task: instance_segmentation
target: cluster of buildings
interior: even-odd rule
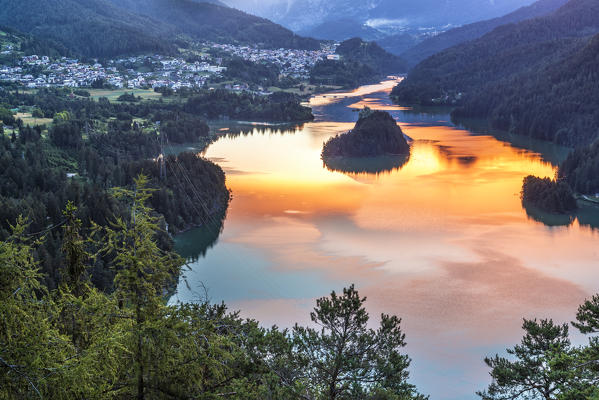
[[[248,46],[238,46],[230,44],[204,43],[208,47],[221,50],[233,55],[252,62],[267,62],[280,66],[282,75],[300,79],[308,79],[311,70],[317,62],[326,58],[335,52],[335,45],[327,46],[315,51],[288,49],[266,49]]]
[[[177,90],[183,88],[199,88],[205,86],[210,78],[219,77],[226,71],[226,67],[221,66],[222,59],[206,54],[191,61],[181,58],[157,55],[128,57],[109,61],[103,65],[99,63],[84,63],[79,60],[66,58],[54,59],[44,56],[31,55],[22,57],[12,65],[0,65],[0,81],[5,81],[19,83],[28,88],[57,87],[90,87],[99,82],[118,88],[157,88],[162,87]],[[252,62],[269,62],[281,67],[281,75],[301,79],[308,79],[312,68],[318,61],[331,56],[335,50],[335,45],[314,51],[287,49],[264,49],[247,46],[238,46],[227,44],[203,43],[205,47],[219,50]],[[244,90],[236,87],[232,90]]]
[[[144,56],[132,57],[110,61],[109,65],[125,74],[126,80],[125,87],[130,88],[139,88],[150,87],[154,88],[161,87],[169,88],[175,90],[183,88],[199,88],[205,86],[210,77],[221,76],[224,71],[226,71],[226,67],[221,66],[221,60],[205,57],[201,60],[189,62],[181,58],[154,55],[152,56]]]
[[[175,90],[185,87],[191,88],[204,86],[209,76],[221,74],[226,68],[216,65],[212,65],[205,61],[200,61],[189,63],[182,59],[162,56],[158,55],[134,57],[109,61],[107,65],[83,63],[76,59],[63,58],[56,60],[51,60],[45,56],[30,55],[23,57],[17,65],[8,66],[0,65],[0,81],[17,82],[29,88],[56,87],[90,87],[96,82],[100,81],[117,88],[145,88],[168,87]],[[151,68],[144,69],[135,67],[145,65]]]
[[[115,69],[107,69],[97,63],[92,65],[81,63],[75,59],[62,58],[58,60],[50,60],[47,56],[40,57],[36,55],[24,56],[17,65],[10,66],[0,65],[0,81],[7,81],[20,83],[29,88],[50,87],[54,86],[71,87],[82,87],[89,86],[95,81],[99,79],[118,81],[119,75]]]

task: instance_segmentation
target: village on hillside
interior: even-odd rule
[[[167,88],[176,91],[182,88],[205,88],[211,79],[221,77],[226,68],[223,64],[223,58],[211,56],[210,50],[215,50],[256,63],[272,63],[281,69],[281,76],[304,80],[309,78],[310,71],[317,62],[334,53],[334,46],[327,46],[315,51],[284,49],[265,49],[248,46],[239,46],[228,44],[204,43],[201,45],[209,50],[191,60],[181,57],[172,57],[155,54],[138,56],[109,60],[103,63],[86,63],[77,59],[67,58],[52,59],[46,56],[30,55],[18,57],[9,65],[0,65],[0,81],[18,83],[27,88],[64,87],[81,88],[103,86],[113,87],[117,89],[132,89]],[[2,55],[8,56],[16,52],[10,44],[1,49]],[[250,86],[242,83],[227,88],[233,90],[241,90]]]

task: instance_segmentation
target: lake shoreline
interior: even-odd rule
[[[234,194],[221,232],[205,232],[206,228],[192,229],[175,237],[177,252],[187,260],[190,267],[171,301],[193,302],[204,287],[210,288],[210,297],[267,326],[291,327],[296,323],[308,323],[314,299],[354,283],[368,299],[367,306],[371,315],[387,313],[403,317],[409,352],[414,361],[413,378],[420,389],[434,398],[445,399],[469,398],[488,381],[488,372],[480,367],[484,356],[501,352],[520,335],[522,316],[572,321],[578,304],[596,290],[596,242],[599,231],[599,208],[583,207],[574,219],[554,220],[552,226],[528,216],[519,199],[522,179],[531,173],[549,178],[555,174],[555,165],[567,150],[550,144],[500,138],[481,130],[470,130],[451,121],[447,112],[426,113],[389,104],[388,91],[393,82],[329,98],[313,97],[312,106],[317,119],[287,133],[274,126],[261,130],[251,126],[241,129],[242,134],[220,134],[202,154],[226,170],[227,186]],[[383,173],[351,173],[327,170],[320,156],[324,140],[351,129],[358,116],[352,109],[365,107],[387,109],[412,141],[410,159],[399,168]],[[450,377],[436,372],[446,367],[454,371]],[[542,293],[557,293],[549,297]]]

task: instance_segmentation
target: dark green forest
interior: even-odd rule
[[[361,85],[377,82],[389,75],[396,75],[407,71],[407,64],[401,58],[386,51],[374,42],[366,42],[357,37],[342,42],[335,52],[341,56],[341,60],[323,60],[318,62],[311,72],[310,80],[313,84],[336,85],[348,88],[354,88]]]
[[[413,66],[433,55],[446,49],[468,41],[474,40],[503,25],[516,23],[525,20],[546,15],[554,11],[566,3],[569,0],[539,0],[530,5],[523,7],[504,16],[474,23],[454,28],[427,39],[415,45],[410,47],[406,52],[401,52],[401,56]]]
[[[399,57],[388,52],[382,48],[375,42],[370,42],[364,41],[359,38],[352,38],[343,42],[337,47],[336,51],[343,59],[355,61],[364,64],[379,74],[387,75],[394,74],[396,75],[407,71],[407,65],[405,61]]]
[[[506,82],[493,84],[475,92],[474,97],[466,97],[463,104],[453,113],[457,118],[465,116],[487,116],[494,127],[570,146],[577,146],[591,143],[599,138],[599,34],[565,60],[557,64],[551,65],[534,73],[522,74]]]
[[[367,65],[354,61],[320,60],[313,68],[310,75],[310,84],[329,85],[341,86],[345,88],[354,88],[364,84],[377,82],[379,75]]]
[[[591,194],[595,194],[599,193],[599,142],[595,142],[593,145],[577,149],[571,153],[568,157],[560,166],[558,174],[561,179],[565,179],[574,190],[580,193]]]
[[[261,45],[270,48],[284,48],[314,50],[320,48],[320,44],[317,40],[300,36],[283,27],[268,20],[251,15],[238,10],[207,2],[202,2],[190,0],[107,0],[115,5],[139,15],[148,16],[154,20],[174,27],[175,31],[199,40],[211,40],[221,43],[239,43]]]
[[[198,225],[202,225],[214,215],[220,215],[226,208],[229,196],[223,171],[215,165],[192,154],[166,157],[163,169],[170,179],[164,179],[158,162],[153,160],[165,144],[208,140],[209,130],[205,122],[197,117],[175,110],[175,106],[167,107],[162,102],[124,103],[110,103],[105,99],[71,98],[66,90],[41,90],[32,95],[10,90],[0,91],[1,102],[10,108],[36,106],[43,115],[54,116],[54,123],[49,128],[24,126],[10,114],[5,122],[15,125],[14,133],[0,136],[2,172],[0,176],[0,241],[8,238],[11,226],[21,214],[29,219],[27,234],[48,233],[36,250],[36,256],[45,275],[46,283],[50,288],[57,287],[59,266],[62,261],[59,249],[61,230],[53,228],[64,222],[61,210],[69,200],[79,208],[79,216],[84,221],[84,228],[89,228],[92,221],[104,226],[109,224],[112,217],[122,215],[123,205],[112,196],[111,189],[116,186],[128,187],[133,184],[133,178],[141,173],[147,174],[155,191],[150,201],[172,233]],[[101,288],[110,288],[113,273],[105,267],[105,260],[98,260],[94,265],[94,284]],[[173,246],[169,238],[164,236],[161,244],[166,248]],[[162,121],[159,130],[152,121]]]
[[[237,94],[222,90],[215,90],[190,97],[182,107],[185,112],[202,116],[208,119],[237,119],[257,121],[286,122],[299,122],[312,120],[314,117],[310,108],[301,105],[299,97],[293,94],[282,92],[276,92],[269,96],[254,95],[246,92]]]
[[[531,205],[548,212],[559,214],[565,214],[577,209],[577,205],[572,190],[566,181],[560,180],[555,181],[549,178],[540,178],[533,176],[528,176],[524,178],[521,194],[521,199],[525,206]]]
[[[237,80],[243,83],[250,83],[262,86],[266,88],[273,86],[279,86],[279,80],[280,68],[274,64],[270,63],[256,63],[244,60],[241,58],[233,57],[224,64],[227,69],[224,73],[224,79],[228,79]]]
[[[56,41],[75,54],[92,57],[111,57],[116,55],[149,52],[173,53],[175,49],[173,45],[161,39],[161,35],[171,35],[170,27],[150,20],[114,6],[103,0],[85,0],[81,1],[67,0],[38,1],[32,0],[9,0],[3,2],[0,12],[0,24],[40,37]]]
[[[262,96],[216,91],[189,92],[165,101],[142,101],[131,96],[121,96],[121,101],[111,103],[106,98],[74,97],[68,89],[46,89],[26,94],[14,88],[0,89],[0,116],[5,124],[15,127],[13,133],[0,136],[0,162],[3,167],[0,174],[0,241],[8,238],[11,225],[22,215],[29,219],[26,234],[49,231],[35,253],[50,288],[55,288],[59,280],[61,230],[51,229],[64,221],[61,210],[69,200],[79,208],[79,215],[87,230],[93,221],[103,226],[110,224],[112,216],[122,216],[125,207],[110,194],[113,187],[131,187],[134,177],[142,173],[148,176],[150,185],[155,189],[149,203],[162,218],[164,226],[171,233],[206,224],[219,225],[229,200],[223,171],[216,165],[190,153],[166,156],[163,165],[157,157],[163,149],[179,143],[209,143],[212,139],[205,119],[224,118],[275,121],[309,120],[313,117],[309,108],[300,106],[297,96],[284,93]],[[27,127],[8,110],[16,108],[33,108],[42,116],[54,119],[51,126]],[[106,268],[107,260],[99,259],[94,265],[93,284],[105,290],[112,286],[113,272]],[[166,235],[160,241],[167,250],[173,245]]]
[[[392,95],[397,102],[423,104],[448,104],[458,106],[453,115],[457,117],[484,117],[489,119],[493,127],[567,145],[589,144],[598,136],[599,122],[596,112],[599,105],[597,95],[597,38],[588,35],[599,31],[599,4],[591,0],[572,0],[549,16],[502,26],[479,39],[448,49],[429,58],[418,65],[411,71],[407,79],[395,88]]]
[[[56,41],[46,38],[38,37],[34,35],[22,33],[15,29],[5,26],[0,26],[0,31],[4,34],[2,41],[6,43],[13,43],[16,50],[24,54],[32,54],[45,55],[51,57],[59,57],[72,55],[70,50]],[[14,53],[4,55],[0,53],[0,64],[15,65],[18,61],[18,54]]]

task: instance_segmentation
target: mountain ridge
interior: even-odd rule
[[[314,49],[319,47],[319,42],[313,39],[301,37],[273,22],[240,11],[210,3],[190,0],[72,0],[4,0],[0,13],[0,24],[22,32],[58,42],[74,53],[85,56],[103,58],[147,52],[174,53],[177,49],[179,36],[183,35],[195,39],[244,44],[258,44],[272,48],[284,47],[304,49]]]
[[[599,100],[592,90],[599,90],[595,81],[589,80],[589,74],[583,63],[573,64],[575,60],[588,58],[589,48],[596,51],[596,46],[589,47],[598,41],[599,27],[599,3],[594,0],[571,0],[566,4],[548,16],[502,26],[476,40],[452,47],[430,57],[415,67],[404,81],[393,90],[392,95],[397,102],[428,104],[452,104],[460,107],[453,112],[454,117],[465,117],[488,118],[493,127],[573,146],[590,143],[599,136],[599,114],[595,111],[599,106]],[[586,67],[599,69],[599,61]]]
[[[282,47],[313,50],[319,48],[319,42],[313,39],[302,37],[277,24],[264,18],[254,16],[242,11],[209,2],[200,2],[193,0],[107,0],[129,11],[148,17],[166,24],[176,22],[176,29],[181,33],[189,35],[199,39],[204,39],[225,41],[229,38],[241,43],[253,42],[263,44],[268,47]]]
[[[522,7],[506,15],[488,20],[481,21],[455,28],[449,30],[431,38],[425,40],[404,52],[400,55],[412,65],[414,65],[423,60],[441,51],[464,42],[478,38],[500,26],[525,20],[549,14],[565,4],[568,0],[540,0],[530,5]]]

